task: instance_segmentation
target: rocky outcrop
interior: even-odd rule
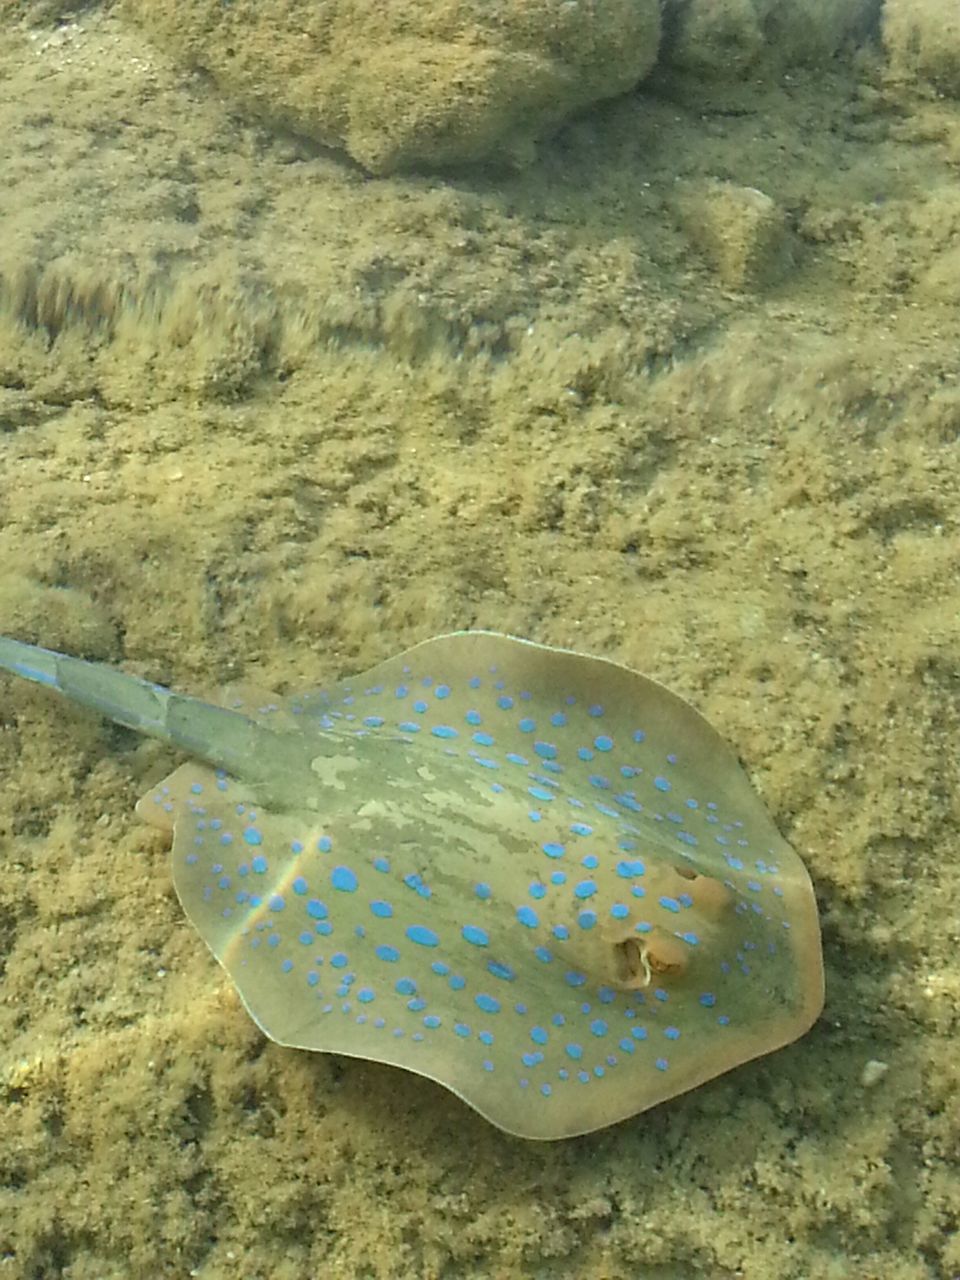
[[[345,150],[366,169],[380,173],[406,168],[452,166],[486,160],[519,162],[531,154],[537,139],[579,108],[630,89],[650,71],[658,53],[660,25],[660,0],[387,0],[217,0],[122,0],[122,8],[153,37],[189,64],[208,71],[222,91],[267,122]]]

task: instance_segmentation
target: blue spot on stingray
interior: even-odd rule
[[[654,785],[656,789],[662,792],[668,792],[672,790],[672,784],[665,777],[657,775],[654,779]]]
[[[616,802],[631,811],[639,813],[643,811],[643,806],[631,795],[624,793],[615,796]]]
[[[645,865],[640,859],[628,861],[624,860],[617,863],[616,869],[617,875],[623,878],[631,878],[645,874]]]
[[[502,695],[497,698],[497,706],[503,710],[508,710],[512,708],[514,704],[513,698],[507,695]]]
[[[550,877],[550,882],[555,885],[561,885],[566,883],[567,879],[566,873],[562,871],[554,871]]]
[[[616,919],[623,919],[629,916],[629,909],[625,904],[619,903],[615,903],[610,909],[610,916]]]
[[[547,760],[552,760],[556,758],[558,753],[556,746],[550,743],[542,741],[538,741],[534,743],[534,752],[541,758]]]
[[[655,1061],[656,1068],[661,1071],[666,1071],[669,1065],[668,1060],[661,1058],[657,1058]]]
[[[450,696],[451,691],[449,686],[445,684],[441,684],[436,686],[433,694],[439,699],[445,699]]]
[[[558,924],[552,927],[553,936],[560,940],[569,940],[570,934],[568,927],[562,924]]]
[[[703,993],[699,998],[699,1002],[702,1006],[710,1008],[716,1004],[716,996],[712,993]]]
[[[548,1042],[549,1038],[548,1032],[542,1027],[536,1026],[530,1030],[530,1037],[533,1042],[540,1045],[544,1045]]]
[[[574,896],[582,900],[591,897],[596,893],[597,889],[596,883],[590,880],[586,880],[578,883],[574,888]]]
[[[447,725],[436,725],[431,727],[430,731],[433,736],[443,739],[451,739],[459,737],[459,733],[454,727]]]
[[[498,1013],[501,1008],[500,1002],[490,995],[480,993],[475,998],[475,1003],[483,1012],[490,1013]]]
[[[372,866],[379,872],[388,872],[390,868],[389,860],[383,857],[378,857],[374,859]]]
[[[595,912],[586,909],[578,914],[577,922],[580,928],[586,930],[593,928],[597,922],[597,916]]]
[[[331,874],[331,883],[334,889],[345,892],[355,892],[358,886],[358,881],[356,876],[352,870],[347,867],[339,866],[334,868]]]
[[[602,735],[595,738],[593,744],[598,751],[605,752],[612,750],[613,746],[613,740],[608,736]]]
[[[575,988],[583,986],[586,982],[586,975],[575,971],[568,971],[564,976],[564,981],[570,986]]]
[[[579,1061],[582,1058],[583,1052],[582,1046],[576,1043],[572,1043],[565,1046],[565,1051],[568,1057],[575,1061]]]
[[[528,717],[524,717],[518,723],[518,727],[521,732],[528,733],[532,732],[536,729],[535,721]]]
[[[264,874],[268,868],[268,863],[266,858],[261,855],[257,855],[251,861],[251,866],[253,871],[258,874]]]
[[[421,699],[416,701],[412,704],[414,711],[418,714],[424,714],[428,709],[428,703]]]
[[[370,909],[372,914],[379,918],[389,918],[393,916],[393,909],[390,903],[380,900],[370,902]]]
[[[567,716],[562,712],[555,712],[550,717],[551,724],[555,727],[561,727],[567,724]]]
[[[395,989],[398,994],[405,995],[413,995],[416,991],[416,983],[408,977],[404,977],[397,981],[395,985]]]
[[[283,897],[279,895],[273,895],[269,900],[268,904],[271,911],[278,912],[284,910],[285,906],[285,901]]]
[[[514,981],[516,976],[513,970],[500,962],[490,961],[487,966],[488,971],[494,976],[506,981]]]
[[[400,954],[396,948],[388,945],[380,945],[375,949],[375,953],[378,958],[386,962],[393,963],[399,960]]]
[[[466,1024],[458,1022],[454,1022],[454,1030],[455,1034],[462,1038],[467,1038],[471,1035],[470,1027]]]
[[[590,1022],[590,1029],[592,1034],[597,1037],[602,1037],[606,1035],[609,1028],[607,1023],[602,1019],[596,1019]]]
[[[532,882],[528,889],[529,895],[535,899],[539,900],[545,898],[547,891],[546,886],[540,882]]]
[[[540,946],[535,948],[534,953],[537,959],[544,963],[550,963],[553,959],[553,955],[547,948]]]
[[[338,968],[344,968],[348,963],[348,958],[346,954],[341,952],[338,952],[331,956],[330,961],[331,966]]]
[[[321,852],[329,852],[332,847],[332,839],[328,836],[324,835],[319,838],[317,842],[317,849]]]
[[[374,728],[382,727],[385,722],[384,717],[374,716],[371,715],[364,718],[363,722],[367,727]]]
[[[294,966],[293,961],[286,957],[281,963],[281,970],[286,973],[290,972]]]
[[[516,913],[519,921],[528,928],[533,928],[537,926],[539,921],[535,911],[530,907],[525,905],[518,908]]]
[[[413,889],[421,898],[428,898],[432,896],[432,892],[424,882],[419,874],[415,873],[409,873],[403,877],[403,882],[407,887]]]
[[[544,801],[549,801],[554,799],[554,793],[541,786],[532,786],[528,788],[528,793],[536,799]],[[550,855],[554,857],[559,855]]]
[[[465,940],[474,945],[479,946],[485,946],[489,945],[489,935],[482,929],[473,925],[465,925],[462,930],[462,935]]]
[[[248,845],[259,846],[262,842],[263,837],[261,832],[256,828],[251,826],[246,828],[243,832],[243,839]]]
[[[678,913],[681,909],[679,902],[671,897],[662,896],[659,900],[659,904],[668,910],[674,913]]]
[[[486,732],[478,731],[473,733],[472,737],[472,741],[481,746],[490,746],[494,744],[495,740],[494,736]]]
[[[421,727],[418,723],[410,721],[400,721],[397,727],[404,733],[418,733]]]
[[[491,887],[487,884],[482,882],[475,885],[474,890],[476,896],[482,900],[486,900],[490,898],[492,893]]]
[[[599,704],[593,704],[588,709],[588,713],[590,716],[595,718],[600,717],[604,714],[604,707]]]
[[[422,925],[413,925],[406,928],[406,936],[413,942],[419,945],[427,947],[434,947],[439,945],[439,938],[433,931]]]
[[[542,845],[543,852],[549,857],[555,859],[563,857],[565,853],[565,847],[562,843],[548,842]]]

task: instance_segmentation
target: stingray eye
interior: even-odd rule
[[[677,976],[687,971],[688,959],[684,946],[676,939],[656,930],[646,938],[642,956],[653,974]]]
[[[674,864],[673,870],[684,879],[689,880],[693,880],[697,878],[697,873],[693,868],[683,864]]]

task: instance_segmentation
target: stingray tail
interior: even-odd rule
[[[54,689],[73,701],[138,732],[170,742],[181,749],[231,773],[255,781],[259,772],[257,762],[265,751],[276,753],[279,735],[239,713],[173,691],[101,664],[88,662],[0,636],[0,667],[35,683]]]

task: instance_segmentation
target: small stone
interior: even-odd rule
[[[870,1059],[863,1066],[860,1079],[862,1087],[871,1088],[880,1082],[889,1070],[889,1064],[880,1060]]]
[[[768,285],[781,276],[792,261],[789,237],[783,213],[771,197],[756,188],[718,181],[682,184],[679,205],[680,216],[689,238],[707,258],[725,287],[736,290],[758,289]]]

